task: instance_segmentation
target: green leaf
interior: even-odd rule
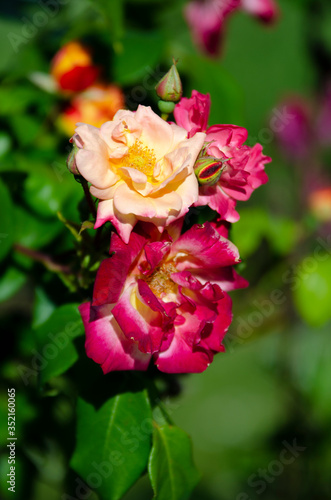
[[[182,430],[174,426],[165,425],[160,427],[156,426],[153,437],[153,446],[149,462],[149,474],[154,491],[156,500],[185,500],[189,498],[192,491],[196,485],[199,479],[199,474],[193,462],[192,457],[191,441],[188,435]]]
[[[20,116],[17,114],[24,112],[26,108],[32,104],[37,104],[42,97],[40,91],[36,89],[31,86],[3,86],[0,90],[0,115],[3,115],[11,117]]]
[[[312,255],[307,256],[299,263],[294,273],[292,281],[293,293],[294,301],[297,309],[302,318],[309,324],[313,326],[321,326],[331,319],[331,262],[330,255],[324,251],[324,256],[318,252]]]
[[[12,141],[10,136],[6,133],[2,131],[0,133],[0,157],[2,157],[6,155],[10,150],[12,146]]]
[[[94,227],[94,223],[91,221],[87,220],[82,223],[81,228],[79,232],[80,235],[84,230],[89,229],[93,229]]]
[[[66,179],[67,183],[63,179],[57,178],[56,173],[52,168],[48,168],[44,166],[38,166],[34,165],[34,170],[28,177],[25,182],[25,189],[24,196],[26,201],[35,212],[45,217],[53,215],[60,210],[61,210],[70,194],[76,187],[74,183],[73,179]]]
[[[85,482],[99,494],[103,500],[120,500],[124,494],[138,479],[146,468],[151,445],[151,432],[152,416],[148,396],[146,390],[135,392],[125,392],[112,397],[98,409],[82,399],[78,399],[77,413],[78,417],[77,428],[77,446],[71,461],[72,468],[81,475]]]
[[[5,72],[12,63],[16,53],[18,52],[15,50],[17,41],[19,41],[23,39],[22,35],[18,35],[22,28],[22,22],[16,21],[10,19],[0,18],[0,41],[1,47],[0,70],[1,73]]]
[[[4,301],[8,299],[14,295],[23,285],[26,281],[27,277],[25,273],[15,267],[9,267],[1,277],[0,282],[0,302]]]
[[[291,364],[292,375],[295,383],[305,397],[310,399],[312,412],[311,413],[311,419],[318,419],[318,425],[328,425],[331,418],[331,396],[330,387],[331,367],[330,360],[331,344],[330,329],[328,325],[323,328],[312,328],[300,324],[300,329],[292,332],[292,341],[289,352]]]
[[[0,181],[0,192],[1,208],[0,231],[0,260],[2,260],[8,253],[12,245],[13,240],[14,236],[13,225],[13,206],[11,198],[8,190],[5,184]]]
[[[17,21],[13,21],[10,19],[5,19],[1,18],[0,21],[0,41],[1,45],[0,58],[0,71],[1,73],[5,72],[12,61],[14,53],[12,45],[10,42],[10,36],[8,36],[13,30],[17,30],[21,29],[21,23]]]
[[[30,213],[19,206],[15,206],[15,242],[32,249],[37,249],[41,248],[52,241],[62,230],[62,225],[57,219],[51,220],[44,220]]]
[[[78,360],[78,352],[72,340],[84,333],[84,327],[78,309],[78,304],[67,304],[56,309],[46,322],[45,322],[35,330],[35,334],[38,350],[38,362],[40,366],[40,381],[42,385],[52,378],[63,373],[71,367]]]
[[[271,217],[267,229],[267,236],[271,246],[278,254],[282,255],[286,255],[290,253],[294,247],[299,237],[299,229],[295,221],[286,218],[280,217]]]
[[[61,212],[57,212],[58,219],[59,219],[70,232],[73,237],[79,242],[82,240],[81,234],[82,230],[84,230],[83,226],[85,223],[84,221],[80,230],[79,225],[80,224],[72,223],[74,222],[68,220],[63,216]],[[93,228],[94,224],[92,223],[91,223]]]
[[[34,305],[32,326],[34,329],[38,327],[45,322],[54,311],[56,307],[54,303],[50,299],[47,295],[43,288],[39,287],[35,287],[35,301]]]
[[[231,239],[238,248],[242,258],[246,258],[253,253],[258,248],[265,233],[268,227],[268,216],[265,211],[266,210],[255,208],[248,208],[240,210],[240,220],[231,226]]]
[[[13,77],[24,76],[31,71],[32,68],[39,68],[43,66],[42,52],[40,49],[40,44],[36,43],[36,40],[31,32],[27,33],[31,28],[37,32],[41,28],[37,28],[36,25],[32,26],[32,22],[25,17],[21,17],[17,11],[17,20],[6,18],[2,15],[0,21],[0,45],[1,49],[0,68],[0,73],[8,75],[12,79]]]
[[[33,116],[25,115],[13,114],[9,119],[11,125],[18,140],[22,146],[26,146],[33,142],[37,136],[41,129],[41,121]]]
[[[246,258],[255,252],[259,246],[263,238],[266,238],[272,248],[277,254],[286,255],[291,252],[296,243],[299,236],[299,229],[294,221],[283,217],[278,217],[267,213],[264,209],[258,208],[245,208],[240,210],[239,209],[240,217],[239,221],[232,225],[231,232],[231,238],[239,250],[242,258]]]
[[[158,32],[147,32],[129,31],[123,39],[122,46],[114,58],[114,70],[115,80],[119,83],[123,85],[133,84],[148,74],[146,70],[153,68],[158,62],[161,56],[163,45],[163,36]]]

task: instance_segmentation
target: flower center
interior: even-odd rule
[[[123,157],[122,162],[122,167],[128,167],[133,168],[142,172],[148,176],[152,176],[156,162],[156,158],[153,150],[143,145],[143,143],[137,139],[133,145],[129,147],[128,153]]]
[[[170,274],[178,271],[175,266],[172,262],[164,263],[155,269],[152,274],[145,278],[145,280],[148,284],[150,288],[155,295],[160,298],[164,294],[173,293],[177,293],[177,284],[171,279]]]

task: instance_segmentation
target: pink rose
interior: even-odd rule
[[[209,97],[193,90],[191,99],[182,99],[176,106],[174,113],[177,124],[187,129],[190,137],[195,133],[202,130],[206,132],[206,143],[210,143],[207,149],[207,154],[218,159],[227,160],[223,163],[224,168],[217,183],[211,186],[199,186],[199,198],[194,206],[208,205],[219,213],[221,218],[230,222],[235,222],[240,218],[235,209],[237,200],[247,200],[251,195],[254,189],[267,182],[268,178],[264,170],[264,165],[272,160],[268,157],[262,154],[262,147],[259,143],[252,147],[243,144],[247,139],[247,129],[233,125],[214,125],[206,129],[209,115]]]
[[[198,47],[202,50],[213,56],[218,55],[225,25],[226,20],[231,13],[237,9],[241,9],[265,22],[269,22],[274,20],[278,13],[277,5],[274,0],[193,0],[186,5],[184,14],[192,33],[193,38]]]
[[[211,103],[210,96],[209,94],[202,94],[195,90],[193,90],[190,98],[183,97],[176,106],[174,112],[176,123],[188,131],[188,137],[192,137],[196,133],[201,131],[205,132],[208,126],[208,122]]]
[[[129,244],[125,244],[115,233],[112,237],[110,251],[114,255],[101,263],[96,279],[92,303],[84,303],[79,307],[86,330],[86,354],[102,366],[104,373],[116,370],[146,370],[152,358],[161,371],[173,373],[203,372],[212,361],[214,354],[224,350],[222,341],[232,319],[231,301],[226,292],[248,284],[233,271],[232,266],[240,261],[237,248],[221,234],[226,234],[226,228],[208,223],[194,226],[180,236],[182,220],[169,225],[162,235],[149,224],[142,224],[131,234]]]
[[[193,170],[195,161],[202,147],[205,137],[205,133],[197,133],[191,138],[187,138],[187,130],[176,125],[167,123],[163,120],[148,107],[140,106],[136,112],[121,110],[117,112],[112,121],[108,121],[98,128],[85,124],[80,124],[77,128],[73,140],[80,149],[76,156],[76,165],[81,175],[91,183],[90,193],[99,199],[96,228],[108,220],[113,223],[124,242],[128,242],[132,229],[138,220],[151,222],[162,231],[166,225],[186,214],[190,206],[198,200],[198,183]]]

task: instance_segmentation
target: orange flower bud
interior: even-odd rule
[[[58,120],[59,127],[69,136],[73,135],[77,122],[83,122],[98,127],[107,121],[111,121],[117,111],[124,108],[124,96],[122,90],[115,85],[100,85],[92,87],[83,93],[75,97],[71,102],[71,106],[62,113]]]
[[[53,59],[51,66],[51,74],[57,83],[59,88],[65,91],[79,92],[91,86],[95,81],[98,75],[99,71],[92,63],[92,60],[90,54],[82,45],[77,42],[70,42],[62,47],[57,53]]]
[[[308,201],[309,207],[311,211],[319,221],[326,222],[331,221],[331,187],[328,188],[324,188],[318,189],[312,192],[309,196]]]

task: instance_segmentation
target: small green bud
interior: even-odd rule
[[[67,167],[70,172],[75,175],[80,175],[76,163],[76,155],[79,150],[78,146],[73,141],[72,149],[68,156],[66,161]]]
[[[181,99],[183,90],[181,81],[176,65],[175,60],[170,69],[158,83],[155,88],[157,94],[163,102],[164,101],[176,103]]]
[[[161,100],[157,102],[159,103],[158,104],[159,110],[163,113],[168,114],[172,113],[175,107],[175,103]]]

